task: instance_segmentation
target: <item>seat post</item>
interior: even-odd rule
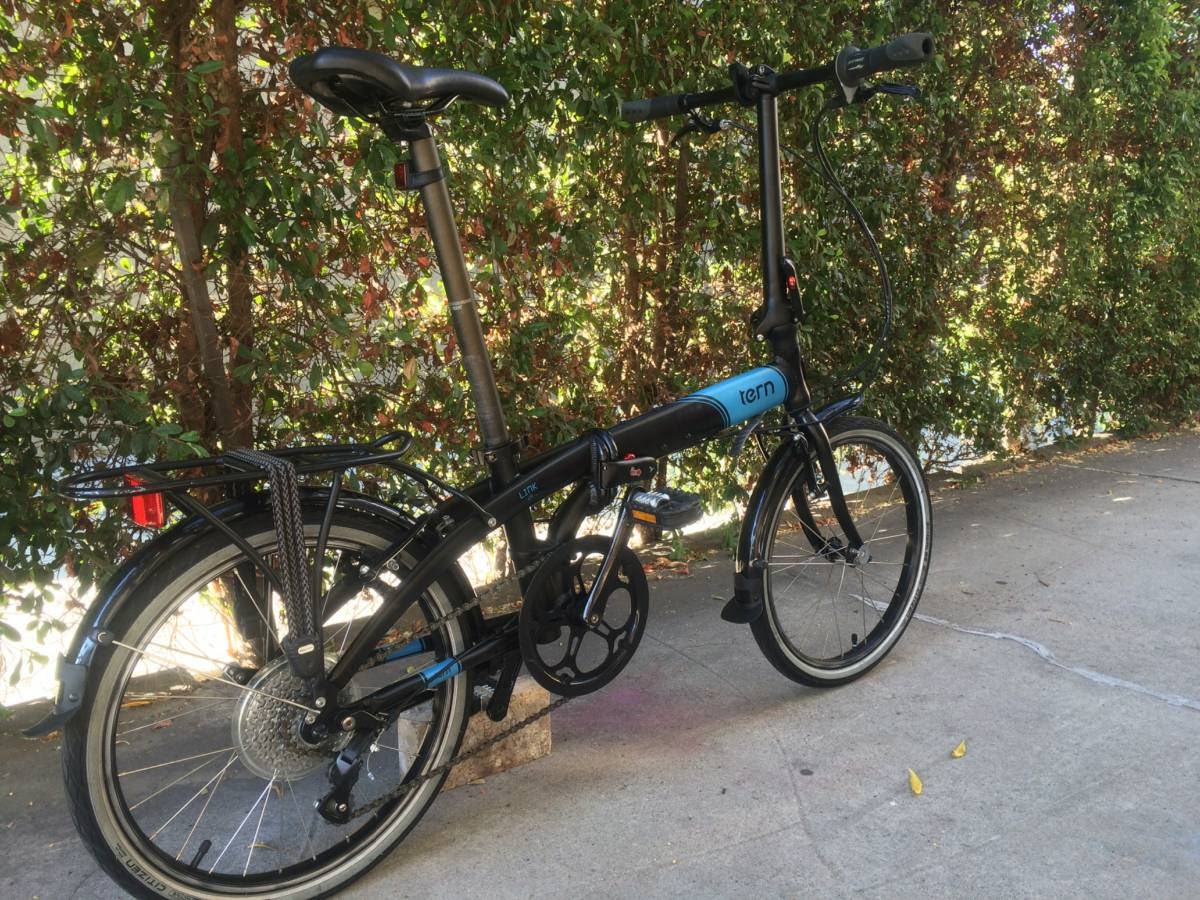
[[[438,179],[419,188],[452,319],[475,407],[484,449],[492,451],[509,443],[509,435],[484,337],[483,330],[463,255],[449,195],[444,179]],[[417,172],[430,172],[438,169],[440,161],[435,142],[426,125],[421,125],[421,136],[406,135],[411,147],[413,164]]]

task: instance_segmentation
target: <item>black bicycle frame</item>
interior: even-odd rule
[[[586,485],[593,475],[590,437],[583,437],[521,463],[516,443],[509,437],[434,140],[425,122],[385,122],[385,133],[411,147],[413,176],[418,183],[474,402],[490,477],[463,491],[471,502],[451,497],[429,519],[446,524],[434,549],[408,575],[389,601],[357,634],[327,677],[326,693],[333,698],[377,647],[397,618],[419,598],[448,566],[495,528],[504,527],[511,555],[519,567],[561,540],[571,538],[586,512],[585,491],[577,489],[554,515],[549,542],[536,539],[530,506],[572,484]],[[756,96],[757,127],[762,208],[763,307],[756,319],[758,339],[767,341],[775,357],[770,365],[758,367],[608,428],[621,456],[660,457],[697,445],[776,406],[784,406],[797,432],[817,457],[832,506],[853,551],[863,545],[846,508],[823,421],[858,404],[858,397],[831,404],[826,414],[813,411],[796,334],[795,314],[785,291],[784,237],[776,96],[764,91]],[[511,620],[505,620],[491,637],[459,657],[445,660],[344,707],[346,711],[384,712],[412,702],[468,666],[512,650]],[[391,546],[369,573],[351,576],[337,588],[354,592],[368,583],[405,545]],[[759,66],[757,76],[774,74]],[[409,648],[397,648],[395,654],[407,655]]]

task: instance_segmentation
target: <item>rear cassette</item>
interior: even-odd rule
[[[612,680],[630,661],[644,631],[650,596],[643,569],[635,553],[624,546],[619,550],[600,598],[604,608],[598,624],[588,625],[583,618],[583,610],[596,575],[611,543],[609,538],[595,534],[566,543],[550,554],[536,571],[525,594],[519,621],[520,650],[532,678],[549,691],[564,696],[578,696],[598,690]]]

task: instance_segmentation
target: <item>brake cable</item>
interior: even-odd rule
[[[780,149],[791,159],[801,162],[817,175],[840,197],[856,223],[875,262],[879,273],[884,316],[874,345],[862,362],[847,374],[829,378],[829,384],[847,386],[852,382],[860,382],[864,390],[876,377],[890,339],[894,316],[893,291],[887,267],[875,237],[864,217],[837,177],[820,141],[820,126],[826,114],[849,105],[841,96],[833,96],[826,102],[810,124],[810,141],[819,165],[815,165],[802,152],[781,144]],[[712,133],[733,129],[757,139],[757,131],[746,124],[729,119],[711,120],[693,110],[689,114],[689,122],[670,140],[672,145],[685,135],[697,131]],[[860,88],[853,102],[861,104],[879,92],[917,98],[920,92],[912,86],[883,83]]]
[[[893,293],[887,266],[874,235],[858,207],[850,197],[837,177],[820,141],[820,125],[825,116],[833,110],[841,108],[846,103],[839,97],[834,97],[827,102],[810,124],[810,140],[819,162],[823,180],[840,197],[856,223],[871,254],[876,263],[879,274],[884,314],[875,343],[863,361],[846,375],[831,379],[831,384],[847,386],[854,381],[860,382],[864,391],[876,377],[890,339],[893,320]]]

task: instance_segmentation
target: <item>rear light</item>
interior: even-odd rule
[[[160,528],[164,526],[166,521],[165,508],[162,493],[148,493],[129,496],[130,514],[134,522],[140,526],[151,528]],[[127,474],[123,477],[129,486],[141,486],[144,482],[135,476]]]

